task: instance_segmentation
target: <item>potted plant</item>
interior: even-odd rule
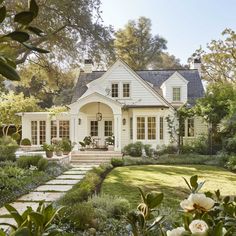
[[[72,151],[73,147],[73,146],[70,140],[66,138],[62,139],[62,144],[61,142],[62,147],[63,155],[67,155]]]
[[[54,146],[46,143],[45,142],[42,146],[43,149],[46,153],[46,157],[48,158],[52,158],[54,149]]]
[[[57,157],[58,156],[62,156],[63,152],[61,151],[63,151],[62,146],[62,139],[60,138],[53,138],[52,141],[52,143],[54,147],[54,151]]]
[[[86,136],[83,140],[84,143],[86,147],[89,147],[91,145],[92,141],[92,137],[90,136]]]
[[[80,151],[84,151],[86,146],[84,142],[80,141],[79,143],[81,146]]]
[[[105,139],[108,150],[109,151],[113,151],[114,149],[114,145],[115,137],[114,136],[110,136]]]

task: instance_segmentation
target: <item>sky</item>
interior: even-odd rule
[[[158,34],[165,38],[168,41],[167,46],[168,47],[167,51],[172,54],[181,59],[181,63],[186,64],[188,59],[196,49],[198,49],[201,45],[204,49],[212,39],[220,39],[222,31],[226,28],[230,28],[236,31],[236,0],[101,0],[102,4],[101,10],[103,11],[102,16],[105,25],[113,25],[114,29],[117,30],[123,27],[129,20],[138,19],[141,15],[150,18],[152,22],[152,34],[154,35]]]

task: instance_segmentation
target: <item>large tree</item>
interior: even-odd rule
[[[103,26],[100,14],[100,0],[46,0],[38,0],[39,9],[37,18],[33,19],[33,26],[43,30],[44,32],[40,37],[32,36],[27,42],[34,46],[43,46],[51,51],[49,59],[52,61],[62,62],[68,65],[75,63],[79,64],[81,58],[83,58],[84,54],[87,54],[95,59],[99,60],[100,55],[108,55],[111,37],[111,28]],[[20,44],[15,44],[13,48],[16,59],[16,64],[24,63],[27,58],[33,53]],[[7,8],[13,13],[26,8],[28,0],[16,1],[12,0],[10,1],[6,1]],[[1,25],[0,34],[4,32],[5,33],[11,30],[14,26],[14,22],[10,19]]]
[[[143,69],[147,68],[153,61],[158,55],[159,57],[161,53],[166,47],[166,40],[162,37],[158,35],[153,36],[151,33],[151,23],[150,19],[144,17],[140,17],[137,21],[132,20],[128,22],[128,24],[122,29],[118,30],[115,34],[115,39],[114,44],[116,55],[122,59],[135,70]]]
[[[197,58],[201,57],[202,65],[202,73],[204,79],[210,82],[218,82],[223,83],[227,82],[236,83],[236,34],[233,30],[229,29],[225,29],[222,33],[223,39],[217,40],[212,40],[207,46],[207,50],[199,49],[193,54],[192,58]]]
[[[21,131],[20,130],[21,122],[21,118],[15,113],[22,112],[28,112],[39,111],[39,108],[37,104],[38,100],[37,100],[33,97],[28,98],[24,97],[23,93],[16,95],[12,92],[11,92],[7,94],[0,94],[0,127],[2,127],[3,136],[4,135],[8,135],[8,132],[11,125],[15,125],[17,132]]]
[[[71,97],[73,94],[72,90],[74,85],[74,80],[77,75],[71,70],[62,70],[57,64],[53,64],[49,62],[47,58],[40,57],[40,60],[35,61],[21,67],[20,71],[21,81],[16,83],[16,92],[18,93],[23,92],[26,97],[33,96],[39,100],[39,105],[43,108],[50,107],[53,105],[63,105],[71,103]]]

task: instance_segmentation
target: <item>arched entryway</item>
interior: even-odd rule
[[[70,105],[71,111],[71,140],[77,144],[77,148],[79,148],[79,142],[83,140],[85,136],[92,136],[96,140],[98,145],[102,147],[105,143],[106,138],[110,136],[114,136],[115,138],[114,151],[121,151],[121,109],[122,105],[121,104],[102,95],[95,93],[80,99],[74,104]]]

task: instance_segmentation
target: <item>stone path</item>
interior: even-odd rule
[[[87,171],[93,168],[96,165],[85,165],[79,164],[81,165],[73,165],[71,169],[65,172],[61,175],[52,180],[51,180],[40,186],[28,194],[24,195],[11,204],[13,206],[21,213],[25,211],[29,205],[31,207],[35,210],[37,207],[39,202],[43,200],[49,203],[57,200],[83,178]],[[11,223],[15,224],[15,220],[3,216],[9,213],[3,206],[0,210],[0,228],[7,228],[5,227],[1,227],[1,223]]]

